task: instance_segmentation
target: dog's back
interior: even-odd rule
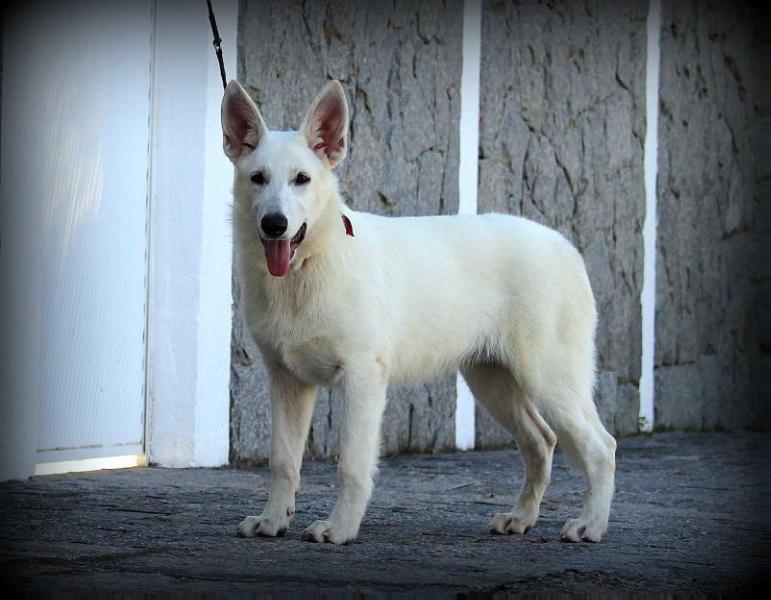
[[[390,218],[350,212],[357,238],[348,242],[352,256],[344,276],[361,282],[372,289],[372,311],[368,318],[383,324],[385,341],[393,345],[392,376],[400,380],[421,381],[441,371],[454,370],[461,361],[482,357],[515,360],[511,344],[529,348],[529,353],[578,339],[591,340],[596,320],[594,303],[581,257],[572,245],[557,232],[527,219],[505,215]],[[586,346],[581,353],[591,357],[593,349]]]

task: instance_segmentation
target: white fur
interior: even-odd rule
[[[489,526],[493,533],[524,533],[535,523],[550,474],[553,452],[557,439],[588,480],[587,496],[581,516],[565,523],[562,539],[599,541],[606,530],[613,491],[615,441],[602,426],[593,403],[596,310],[583,262],[575,248],[555,231],[520,217],[501,215],[386,218],[350,210],[342,202],[332,168],[343,159],[347,146],[347,105],[340,84],[331,81],[315,100],[300,132],[269,132],[248,96],[236,82],[229,83],[223,102],[224,147],[236,166],[234,217],[237,268],[241,278],[244,316],[258,344],[269,374],[272,407],[271,494],[262,515],[244,519],[238,534],[275,536],[287,527],[294,510],[301,461],[318,386],[341,386],[344,392],[339,469],[340,497],[327,520],[314,522],[303,534],[307,540],[344,543],[356,538],[372,489],[388,383],[419,381],[461,368],[476,398],[514,435],[528,470],[519,499],[511,513],[496,514]],[[283,278],[268,274],[259,223],[267,212],[285,213],[289,224],[286,237],[291,239],[305,222],[308,231]],[[270,175],[268,184],[256,185],[249,179],[258,169]],[[310,183],[300,186],[292,183],[300,170],[312,177]],[[342,215],[349,217],[355,236],[346,235]]]

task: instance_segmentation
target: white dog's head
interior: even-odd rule
[[[236,167],[236,202],[245,203],[254,232],[264,245],[268,270],[274,277],[286,275],[296,249],[320,220],[333,196],[329,191],[335,189],[332,171],[345,157],[347,150],[348,108],[344,92],[339,82],[330,80],[313,102],[299,131],[279,132],[268,130],[255,104],[237,81],[230,81],[225,91],[221,109],[224,151]]]

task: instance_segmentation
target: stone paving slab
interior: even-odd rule
[[[568,544],[558,541],[562,522],[579,511],[583,485],[577,471],[558,454],[539,522],[527,536],[493,536],[485,531],[491,515],[511,508],[523,471],[518,455],[512,450],[401,456],[382,460],[375,494],[357,541],[342,547],[300,541],[301,529],[330,511],[336,490],[335,464],[322,462],[306,463],[293,527],[282,539],[236,538],[235,527],[244,515],[258,513],[268,494],[268,469],[137,469],[42,477],[0,484],[0,573],[5,588],[39,591],[270,593],[274,595],[385,595],[409,593],[415,595],[635,592],[741,593],[769,581],[769,475],[771,434],[664,434],[621,439],[618,454],[617,492],[608,536],[599,544]]]

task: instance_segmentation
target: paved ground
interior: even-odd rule
[[[375,595],[406,592],[441,595],[534,592],[743,592],[769,582],[769,478],[771,434],[662,434],[621,440],[618,456],[617,491],[609,533],[601,545],[560,543],[558,534],[564,520],[578,511],[583,483],[559,455],[538,525],[525,537],[487,535],[485,525],[493,513],[510,509],[523,469],[512,450],[401,457],[383,460],[374,498],[357,542],[341,547],[301,542],[299,533],[304,526],[328,513],[335,493],[334,464],[307,464],[293,529],[282,539],[237,539],[234,528],[244,515],[258,512],[267,495],[268,471],[142,469],[37,478],[30,481],[0,484],[0,572],[5,586],[30,590],[281,593],[313,592]]]

